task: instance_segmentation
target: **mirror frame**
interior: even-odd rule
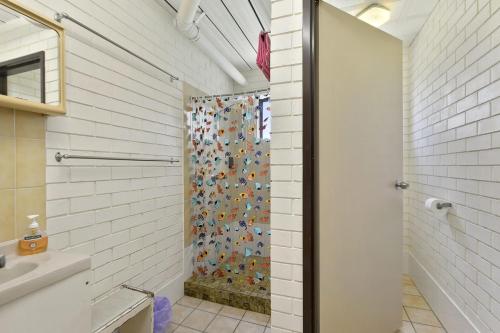
[[[65,114],[65,98],[66,94],[65,89],[65,65],[64,30],[63,26],[57,22],[41,15],[12,0],[0,0],[0,5],[4,5],[10,9],[19,13],[53,30],[58,34],[59,44],[58,56],[59,68],[59,105],[51,105],[25,100],[10,96],[0,95],[0,107],[51,115],[60,115]]]

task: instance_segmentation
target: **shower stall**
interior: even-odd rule
[[[271,115],[269,94],[267,93],[234,96],[198,97],[191,99],[191,111],[188,117],[189,139],[188,149],[190,157],[190,215],[194,270],[191,278],[185,282],[185,294],[191,296],[223,304],[263,313],[270,314],[270,145]]]

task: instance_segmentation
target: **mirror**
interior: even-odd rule
[[[57,22],[43,17],[9,0],[0,0],[0,106],[21,110],[49,114],[59,114],[64,112],[63,104],[64,100],[63,29]]]
[[[42,103],[46,103],[45,58],[45,51],[42,51],[8,60],[0,63],[0,94],[14,97],[30,101]],[[2,51],[0,51],[0,60],[2,60]]]

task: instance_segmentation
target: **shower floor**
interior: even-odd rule
[[[251,269],[243,273],[237,274],[233,272],[229,273],[226,272],[223,276],[193,276],[184,283],[185,295],[221,304],[270,315],[271,314],[270,303],[270,269],[268,264],[269,258],[253,257],[245,258],[249,262],[254,262],[259,268],[259,272],[263,273],[263,279],[256,281],[253,277],[254,271]],[[227,282],[230,278],[231,283]]]

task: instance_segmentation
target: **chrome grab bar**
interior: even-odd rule
[[[62,154],[58,151],[55,155],[55,161],[60,162],[64,159],[81,159],[104,160],[127,161],[153,162],[167,162],[172,163],[181,162],[178,160],[176,160],[172,158],[168,159],[143,159],[137,158],[115,157],[92,156]]]

